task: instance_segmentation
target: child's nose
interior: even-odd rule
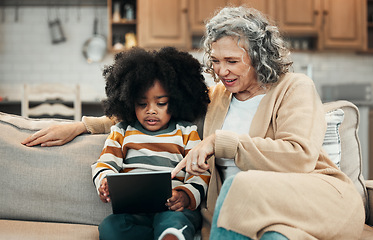
[[[147,109],[147,113],[150,114],[155,114],[156,113],[156,109],[154,105],[153,104],[149,104]]]

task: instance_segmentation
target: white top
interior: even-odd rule
[[[240,134],[249,134],[249,130],[254,116],[258,108],[260,102],[265,95],[266,94],[261,94],[249,99],[245,101],[240,101],[233,96],[226,116],[221,130],[228,130]],[[234,159],[216,158],[216,163],[221,174],[221,177],[223,181],[230,176],[234,175],[241,170],[235,165]]]

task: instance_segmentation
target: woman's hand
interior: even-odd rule
[[[172,190],[172,194],[171,198],[168,199],[166,205],[169,209],[169,210],[178,211],[182,211],[189,206],[190,202],[190,198],[189,197],[184,191],[180,190]]]
[[[215,134],[214,134],[202,140],[199,144],[192,148],[189,152],[184,158],[174,169],[171,174],[172,179],[185,167],[187,172],[192,175],[199,175],[205,172],[209,169],[209,165],[205,162],[214,154],[215,140]]]
[[[85,125],[81,122],[73,122],[75,123],[70,123],[50,126],[50,127],[42,129],[27,138],[20,143],[30,147],[40,144],[42,147],[62,145],[72,140],[77,136],[83,133],[87,133]]]
[[[110,202],[110,197],[108,188],[107,179],[108,178],[104,178],[102,181],[100,186],[98,190],[99,192],[99,196],[102,202],[106,203]]]

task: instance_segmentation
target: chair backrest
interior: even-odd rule
[[[38,117],[47,115],[48,116],[56,116],[73,117],[74,120],[79,121],[81,118],[81,110],[80,85],[53,84],[46,83],[46,84],[23,84],[22,105],[22,117]]]

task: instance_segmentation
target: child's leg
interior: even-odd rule
[[[98,227],[99,231],[99,236],[100,240],[104,240],[141,239],[147,239],[152,240],[153,236],[152,217],[145,215],[118,214],[111,214],[102,221]]]
[[[153,225],[154,227],[154,239],[158,239],[162,232],[168,228],[172,228],[181,229],[186,225],[187,227],[183,230],[183,234],[186,240],[193,239],[196,231],[200,228],[201,224],[201,216],[199,210],[192,211],[186,208],[183,212],[171,211],[167,211],[155,214]]]

